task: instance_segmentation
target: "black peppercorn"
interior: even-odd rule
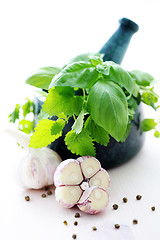
[[[116,204],[115,204],[112,206],[114,210],[117,210],[118,209],[118,205]]]
[[[43,193],[41,196],[43,198],[47,197],[45,196],[47,195]]]
[[[152,206],[151,209],[153,211],[155,211],[155,206]]]
[[[80,213],[76,212],[78,213],[75,213],[75,218],[80,218]]]
[[[92,227],[93,231],[96,231],[98,229],[94,226]]]
[[[138,220],[137,219],[133,219],[133,224],[138,224]]]
[[[52,191],[50,190],[48,190],[47,193],[47,195],[52,195]]]
[[[123,199],[124,204],[125,202],[126,204],[128,200],[125,196]]]
[[[25,200],[28,201],[30,201],[30,197],[29,196],[25,196]]]
[[[141,200],[142,196],[141,195],[137,195],[136,198],[137,200]]]
[[[73,234],[72,237],[74,239],[78,238],[77,237],[76,234]]]
[[[75,220],[74,225],[77,226],[78,224],[77,220],[76,222]]]
[[[115,224],[114,226],[117,230],[118,228],[119,230],[120,226],[119,224]]]

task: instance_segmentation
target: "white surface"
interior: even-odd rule
[[[133,235],[135,240],[147,239],[159,239],[160,231],[160,190],[159,186],[160,182],[160,161],[159,157],[160,153],[159,145],[159,141],[148,134],[144,146],[138,155],[129,162],[120,167],[109,171],[111,182],[109,193],[110,193],[110,199],[109,204],[105,211],[101,214],[93,216],[81,213],[81,218],[77,219],[80,225],[76,226],[72,225],[75,220],[74,215],[78,210],[76,207],[72,209],[63,209],[55,200],[54,194],[45,198],[41,198],[41,194],[45,192],[44,190],[23,190],[15,185],[13,179],[13,175],[16,163],[21,156],[23,150],[19,149],[14,141],[7,136],[3,135],[3,140],[1,152],[2,156],[1,161],[3,165],[0,170],[0,178],[1,188],[0,197],[1,201],[0,210],[0,235],[3,239],[8,240],[12,239],[17,240],[40,239],[54,239],[55,235],[57,240],[71,239],[72,234],[76,233],[79,240],[99,239],[104,240],[110,235],[117,237],[108,239],[126,239],[131,240]],[[114,229],[114,223],[119,223],[122,227],[118,230]],[[111,208],[114,203],[118,203],[119,207],[116,211]],[[131,221],[135,218],[139,220],[138,225],[133,225]],[[31,196],[31,201],[27,202],[23,199],[27,195]],[[141,194],[143,198],[139,201],[136,200],[136,194]],[[123,204],[122,198],[127,197],[129,201]],[[99,229],[95,232],[92,231],[92,226],[95,226]],[[128,238],[122,238],[123,234],[131,234]],[[64,226],[63,221],[67,220],[69,226]],[[152,206],[156,206],[156,212],[151,211]],[[7,146],[10,146],[9,150],[7,152]]]
[[[136,240],[146,240],[153,239],[158,240],[160,235],[160,156],[160,140],[154,139],[151,134],[147,134],[145,145],[135,159],[120,167],[109,171],[111,177],[110,198],[109,205],[104,213],[94,216],[82,214],[77,227],[73,225],[76,208],[69,210],[61,208],[52,195],[44,199],[40,195],[45,191],[25,191],[15,185],[13,178],[14,168],[21,152],[14,141],[1,132],[8,124],[7,116],[13,109],[16,103],[22,102],[27,95],[32,95],[33,89],[24,83],[27,76],[38,68],[45,66],[63,65],[70,58],[80,53],[98,51],[105,42],[118,27],[118,20],[123,17],[127,17],[138,23],[140,27],[139,32],[134,35],[122,64],[125,69],[138,69],[149,72],[159,80],[160,76],[159,72],[160,38],[159,29],[160,17],[159,13],[160,5],[159,0],[145,1],[107,1],[101,0],[97,1],[85,0],[78,1],[30,0],[26,1],[14,0],[16,1],[7,0],[0,4],[1,39],[0,37],[1,82],[0,104],[1,108],[0,133],[0,151],[1,155],[0,180],[0,238],[4,240],[52,239],[61,240],[71,239],[72,234],[76,233],[79,240],[109,239],[110,234],[119,234],[118,240],[121,233],[126,235],[126,230],[131,229]],[[124,226],[118,230],[112,229],[115,222]],[[135,201],[136,194],[141,194],[143,197],[141,201]],[[112,210],[112,206],[116,202],[120,208],[116,211]],[[31,202],[24,201],[24,196],[30,194]],[[132,225],[133,218],[140,220],[138,225]],[[122,203],[122,199],[125,195],[128,199],[128,203]],[[63,220],[68,220],[69,226],[63,226]],[[157,207],[154,213],[150,209],[153,204]],[[146,108],[146,116],[154,112]],[[98,228],[97,232],[92,232],[92,225]],[[123,238],[131,240],[132,236]]]

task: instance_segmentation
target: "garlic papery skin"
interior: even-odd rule
[[[15,138],[17,142],[23,146],[23,155],[16,170],[15,177],[16,183],[20,186],[24,188],[35,189],[40,189],[44,187],[44,186],[53,185],[54,183],[54,174],[57,167],[60,163],[62,161],[59,155],[54,151],[46,147],[34,149],[29,147],[29,143],[30,137],[26,134],[18,130],[8,129],[4,131]]]

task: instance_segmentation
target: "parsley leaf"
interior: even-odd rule
[[[81,96],[75,96],[74,90],[70,87],[55,87],[49,91],[49,94],[44,103],[42,109],[51,116],[58,115],[63,112],[66,115],[71,116],[74,114],[78,115],[82,108],[83,102],[83,100]]]
[[[92,141],[92,138],[90,137],[85,129],[84,129],[78,134],[77,134],[72,130],[67,133],[65,137],[65,142],[69,150],[71,150],[71,152],[81,156],[86,155],[95,156],[95,150],[94,145]]]
[[[48,119],[44,119],[40,121],[39,122],[36,128],[35,127],[35,131],[31,137],[29,146],[35,148],[39,148],[46,147],[52,142],[59,138],[62,134],[62,130],[65,124],[65,121],[61,119],[56,120],[58,121],[53,121]]]
[[[107,145],[109,141],[109,135],[107,131],[106,131],[101,127],[95,123],[93,119],[89,116],[85,123],[85,128],[89,133],[89,134],[92,138],[92,139],[98,143],[100,143],[102,145],[107,146]]]

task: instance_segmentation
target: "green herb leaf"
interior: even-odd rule
[[[62,134],[62,130],[65,124],[65,121],[61,119],[56,120],[58,121],[53,121],[48,119],[44,119],[38,122],[36,129],[35,127],[35,131],[31,137],[29,146],[35,148],[39,148],[46,147],[52,142],[59,138]]]
[[[141,131],[146,132],[151,130],[154,129],[157,124],[154,120],[155,119],[145,119],[141,122],[140,127]]]
[[[19,130],[20,130],[26,133],[27,134],[31,134],[29,133],[33,132],[34,128],[35,125],[33,124],[35,124],[34,121],[33,121],[22,119],[23,120],[19,121],[19,125],[18,126]]]
[[[156,130],[154,133],[154,135],[157,139],[158,138],[160,137],[160,132]]]
[[[73,63],[67,66],[58,74],[53,78],[49,88],[51,88],[55,86],[65,86],[83,88],[89,88],[94,85],[95,82],[97,81],[99,74],[96,70],[95,66],[90,62],[81,62],[83,61],[79,62]]]
[[[82,131],[84,119],[84,117],[87,113],[83,108],[82,110],[74,123],[72,127],[72,131],[73,129],[75,133],[78,134]]]
[[[33,102],[32,100],[31,102],[31,100],[27,98],[26,101],[26,103],[22,106],[23,112],[23,116],[26,117],[26,115],[30,113],[31,112],[35,113],[34,112],[35,110],[35,106]]]
[[[95,56],[96,58],[96,56],[99,57],[103,57],[103,54],[99,53],[84,53],[86,54],[82,54],[75,57],[70,60],[67,65],[69,65],[69,64],[81,61],[87,61],[85,62],[89,61],[91,61],[89,60]]]
[[[105,129],[101,127],[96,124],[91,117],[92,116],[89,116],[85,123],[85,128],[89,133],[89,134],[92,138],[92,139],[98,143],[100,143],[102,145],[107,146],[107,145],[109,141],[109,136],[108,132],[104,130]]]
[[[130,122],[127,126],[127,127],[126,131],[121,139],[121,141],[122,143],[126,141],[127,137],[129,136],[132,125]]]
[[[138,85],[143,86],[150,86],[151,84],[154,80],[153,76],[152,76],[149,74],[148,73],[137,70],[134,70],[130,72],[129,73],[136,82]]]
[[[82,108],[83,102],[83,100],[81,96],[75,96],[74,90],[72,88],[68,87],[57,87],[55,88],[50,90],[47,98],[42,107],[44,111],[50,115],[51,116],[58,115],[63,112],[66,115],[71,116],[74,114],[78,115]]]
[[[123,87],[131,94],[133,93],[133,91],[134,83],[132,78],[129,73],[122,68],[121,67],[121,66],[112,62],[107,63],[106,61],[106,63],[110,68],[109,74],[109,78],[107,79],[111,80],[116,83]]]
[[[9,120],[9,122],[11,122],[15,123],[16,120],[19,119],[20,105],[18,104],[16,104],[14,111],[8,116]]]
[[[91,89],[88,100],[88,108],[91,115],[91,116],[96,123],[97,124],[103,128],[113,137],[118,141],[122,138],[126,130],[128,121],[128,117],[127,102],[125,94],[123,92],[120,87],[113,82],[109,81],[101,80],[96,83]]]
[[[77,134],[72,130],[67,133],[65,138],[65,142],[68,148],[71,152],[81,156],[86,155],[95,156],[95,149],[93,144],[92,139],[84,129],[78,134]]]
[[[154,109],[156,110],[155,103],[157,103],[159,98],[159,97],[153,90],[153,88],[149,89],[144,90],[144,91],[141,96],[141,101],[146,104],[150,106]]]
[[[38,71],[34,74],[28,78],[27,77],[26,83],[36,87],[38,88],[47,89],[47,91],[49,86],[51,82],[51,81],[55,75],[59,73],[61,70],[60,68],[56,67],[46,67],[38,69]]]

